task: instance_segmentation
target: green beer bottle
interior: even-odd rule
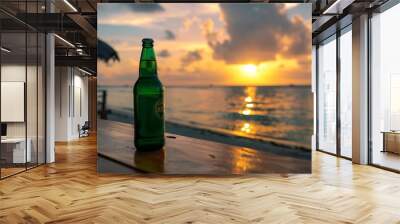
[[[148,38],[142,39],[142,49],[139,67],[139,77],[134,86],[134,118],[135,136],[134,143],[137,150],[146,151],[160,149],[164,146],[165,142],[164,135],[164,110],[163,87],[157,75],[157,67],[154,49],[153,48],[153,40]]]

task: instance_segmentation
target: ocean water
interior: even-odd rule
[[[222,129],[236,133],[243,133],[252,136],[272,138],[306,144],[310,144],[313,127],[313,100],[311,91],[309,86],[282,86],[234,87],[209,86],[205,87],[165,87],[165,116],[167,121],[213,129],[214,128]],[[98,91],[107,90],[107,107],[111,112],[110,117],[125,117],[117,120],[124,121],[133,120],[133,99],[131,87],[99,86]]]

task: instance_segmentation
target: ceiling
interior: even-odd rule
[[[312,19],[313,24],[312,26],[313,44],[317,43],[336,32],[339,29],[341,29],[350,24],[351,24],[352,18],[366,12],[371,11],[375,9],[383,4],[389,0],[308,0],[313,4]]]
[[[96,45],[96,33],[97,19],[96,4],[100,1],[92,0],[55,0],[47,1],[47,6],[45,0],[34,1],[16,0],[1,0],[0,5],[0,22],[2,33],[3,45],[13,50],[6,56],[11,60],[16,61],[26,55],[25,48],[25,33],[27,30],[27,41],[31,39],[29,32],[37,33],[51,32],[56,34],[55,41],[56,66],[61,65],[78,66],[96,75],[96,62],[97,58]],[[35,47],[28,43],[27,52],[28,54],[27,59],[31,58],[30,52],[34,51]]]

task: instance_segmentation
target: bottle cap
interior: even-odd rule
[[[142,38],[142,43],[145,44],[153,44],[154,40],[153,42],[153,39],[149,38],[144,38],[143,40]]]

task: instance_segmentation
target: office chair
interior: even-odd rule
[[[79,138],[83,137],[87,137],[89,134],[90,124],[89,126],[89,121],[85,121],[84,125],[81,128],[79,124],[78,125]]]

